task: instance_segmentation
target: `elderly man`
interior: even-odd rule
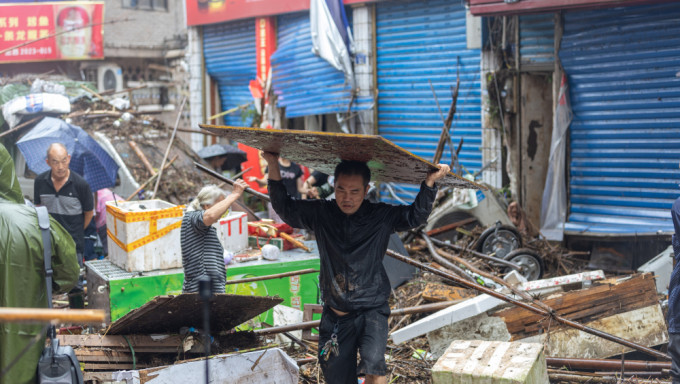
[[[286,223],[297,228],[303,228],[314,231],[320,255],[320,287],[324,304],[319,332],[319,360],[327,383],[356,383],[358,374],[366,375],[366,383],[386,383],[386,363],[384,358],[388,333],[387,322],[390,311],[388,300],[391,291],[387,274],[382,263],[391,233],[409,229],[425,223],[431,211],[436,192],[435,182],[446,176],[450,168],[440,163],[438,171],[430,173],[423,182],[413,204],[395,206],[382,203],[371,203],[365,199],[369,190],[370,170],[365,162],[343,161],[335,168],[335,200],[301,200],[292,198],[287,192],[279,171],[278,154],[265,153],[264,157],[269,166],[269,190],[273,207]],[[357,366],[357,349],[361,357],[361,364]]]
[[[90,224],[94,214],[94,201],[93,194],[87,182],[79,175],[69,169],[71,157],[68,153],[66,147],[60,143],[52,143],[47,150],[46,162],[51,169],[36,177],[34,184],[34,204],[45,206],[50,214],[70,233],[76,245],[76,250],[79,264],[83,267],[83,256],[85,240],[84,235],[85,228]],[[73,291],[69,293],[70,308],[84,308],[84,302],[82,284],[82,280]]]
[[[5,147],[0,144],[0,307],[14,307],[47,308],[48,300],[45,283],[43,246],[50,246],[52,250],[53,286],[55,293],[63,293],[72,288],[78,280],[79,269],[73,240],[69,234],[54,218],[50,219],[51,244],[43,244],[36,211],[25,204],[14,170],[14,164]],[[45,335],[40,324],[0,323],[0,372],[8,371],[0,379],[0,383],[8,383],[19,384],[36,382],[36,374],[38,361],[45,342]]]

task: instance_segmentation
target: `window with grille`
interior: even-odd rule
[[[143,10],[168,11],[167,0],[123,0],[123,8],[129,8]]]

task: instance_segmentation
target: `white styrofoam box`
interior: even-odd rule
[[[231,212],[224,218],[220,219],[218,229],[222,233],[218,234],[225,250],[234,253],[244,250],[248,247],[248,233],[247,214],[244,212]]]
[[[130,272],[140,272],[176,268],[182,267],[182,259],[180,241],[180,228],[184,211],[184,206],[179,206],[160,200],[147,200],[130,202],[107,202],[106,216],[109,254],[109,258],[112,263]]]
[[[432,378],[434,384],[472,383],[525,384],[549,384],[547,367],[542,344],[534,343],[505,342],[474,340],[455,340],[447,349],[432,368]]]

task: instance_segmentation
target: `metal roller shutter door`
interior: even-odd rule
[[[456,113],[451,130],[454,146],[463,136],[464,142],[460,155],[460,161],[467,171],[473,172],[481,167],[481,110],[480,49],[467,49],[466,32],[466,12],[463,3],[439,0],[413,2],[397,1],[378,3],[376,7],[376,20],[378,100],[378,129],[380,135],[426,160],[432,160],[443,126],[428,80],[432,81],[445,117],[452,100],[450,89],[456,82],[456,67],[459,66],[461,80]],[[398,185],[400,190],[397,195],[408,202],[416,196],[419,185]],[[441,161],[451,163],[450,151],[447,144]],[[384,201],[397,202],[384,191],[380,194]]]
[[[573,232],[636,234],[674,232],[669,212],[673,201],[679,194],[680,171],[677,166],[680,155],[680,38],[680,3],[650,6],[628,7],[586,12],[570,12],[565,15],[564,33],[559,56],[569,79],[574,117],[570,127],[569,201],[570,207],[566,229]]]
[[[345,81],[344,74],[322,59],[313,54],[310,30],[309,12],[280,15],[277,22],[277,50],[271,57],[273,76],[272,86],[278,97],[278,106],[286,108],[286,117],[290,118],[310,115],[340,113],[346,112],[351,99],[351,88]],[[370,100],[355,100],[352,105],[352,110],[367,109],[372,104]]]
[[[207,25],[203,27],[203,45],[205,62],[207,73],[218,82],[221,105],[223,111],[251,102],[253,99],[248,87],[250,81],[256,79],[256,46],[255,21],[251,19],[213,25]],[[242,119],[240,112],[236,112],[224,116],[224,124],[234,126],[249,126],[252,121]]]

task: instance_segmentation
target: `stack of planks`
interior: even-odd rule
[[[85,380],[96,380],[105,372],[146,368],[152,367],[174,362],[178,354],[183,351],[183,338],[179,335],[156,336],[142,335],[132,335],[128,336],[116,335],[103,336],[98,334],[90,334],[86,335],[58,335],[60,345],[68,345],[72,346],[81,365],[85,372]],[[101,377],[110,377],[110,375],[105,375]],[[164,362],[163,356],[167,357]]]
[[[653,274],[639,274],[620,279],[609,279],[594,282],[590,288],[555,294],[542,301],[563,317],[585,324],[598,319],[658,304]],[[563,326],[555,322],[549,323],[545,317],[519,307],[511,307],[506,309],[495,312],[494,316],[500,317],[504,320],[513,340],[523,339],[546,331],[549,326],[553,331]]]
[[[541,300],[563,317],[593,328],[647,347],[662,345],[668,342],[667,327],[657,294],[653,275],[648,273],[593,282],[592,287],[554,294]],[[564,326],[548,317],[539,315],[518,307],[510,307],[491,314],[503,319],[513,341],[545,343],[546,356],[574,358],[609,358],[632,350],[628,347],[596,337],[574,328]]]

